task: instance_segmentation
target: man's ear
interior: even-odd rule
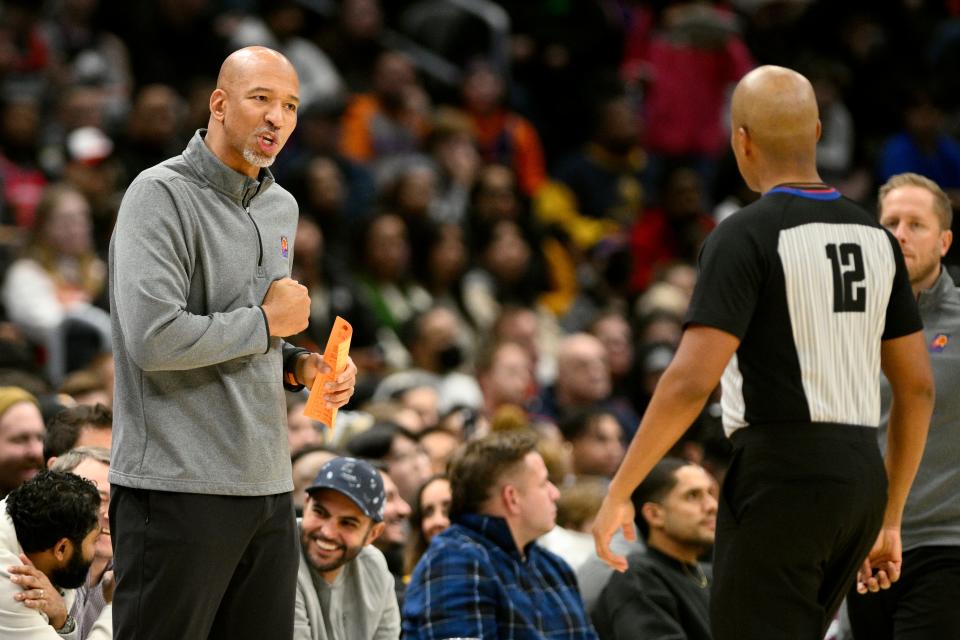
[[[517,488],[513,485],[509,483],[505,483],[502,487],[500,493],[500,497],[506,512],[511,515],[517,515],[519,512],[519,497]]]
[[[219,122],[223,122],[225,115],[226,92],[222,88],[217,88],[212,93],[209,102],[209,107],[212,117]]]
[[[373,524],[370,530],[367,535],[364,546],[366,546],[372,543],[382,535],[385,529],[385,522],[379,522],[374,524]]]
[[[743,126],[737,128],[734,134],[734,143],[741,155],[745,157],[752,154],[752,143],[747,128]]]
[[[53,554],[56,559],[61,562],[66,562],[70,550],[73,549],[73,542],[68,538],[64,537],[57,541],[57,542],[52,549]]]
[[[663,526],[664,518],[663,507],[659,504],[654,502],[647,502],[643,504],[641,511],[641,517],[645,518],[651,530]]]
[[[943,231],[941,236],[940,243],[941,245],[940,250],[940,254],[941,258],[945,256],[951,245],[952,244],[953,236],[952,230],[948,229]]]
[[[58,458],[58,456],[53,456],[47,461],[46,466],[48,470],[52,470],[53,466],[55,462]]]

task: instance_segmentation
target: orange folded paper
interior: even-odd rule
[[[325,392],[324,385],[328,382],[333,381],[346,364],[348,356],[352,334],[352,327],[343,317],[337,316],[329,337],[323,356],[324,361],[330,369],[329,373],[317,375],[304,410],[304,415],[312,419],[327,425],[332,433],[338,409],[331,409],[324,400]]]

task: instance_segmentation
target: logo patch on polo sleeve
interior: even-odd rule
[[[944,351],[950,339],[949,334],[937,334],[930,343],[929,348],[930,352],[939,353]]]
[[[286,236],[281,236],[280,245],[281,253],[282,257],[287,258],[288,256],[288,240]]]

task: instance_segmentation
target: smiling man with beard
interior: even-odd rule
[[[0,503],[0,637],[9,640],[49,640],[78,637],[77,623],[67,612],[74,598],[74,589],[82,585],[93,559],[101,528],[98,517],[100,498],[95,484],[72,474],[45,470],[15,490]]]
[[[400,633],[400,612],[394,592],[394,581],[382,553],[370,544],[384,532],[384,507],[386,500],[383,480],[379,472],[366,461],[340,456],[328,462],[321,468],[315,481],[308,489],[300,531],[302,552],[298,575],[294,630],[295,640],[381,640],[398,638]]]

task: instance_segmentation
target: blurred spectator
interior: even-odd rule
[[[323,444],[324,440],[322,429],[324,428],[322,424],[311,419],[303,414],[307,399],[304,395],[287,392],[287,426],[288,446],[291,457],[306,448]]]
[[[342,271],[347,263],[350,251],[349,240],[350,224],[360,222],[360,218],[351,218],[346,210],[347,191],[348,187],[341,167],[334,158],[321,154],[310,156],[303,166],[298,168],[293,177],[292,186],[300,204],[300,221],[308,221],[319,226],[324,242],[319,256],[307,256],[312,260],[322,258],[338,271]],[[314,249],[314,243],[311,243],[307,250]]]
[[[359,233],[358,252],[354,255],[360,266],[358,277],[365,304],[371,308],[377,323],[378,342],[383,350],[388,366],[395,368],[403,368],[409,365],[409,355],[401,343],[398,333],[403,324],[419,312],[426,310],[430,305],[430,295],[410,277],[410,247],[406,225],[400,217],[391,213],[377,215]]]
[[[560,289],[561,283],[570,285],[561,278],[563,268],[569,260],[565,249],[553,238],[547,235],[530,213],[527,199],[519,190],[515,173],[510,168],[500,164],[489,164],[481,168],[471,196],[471,207],[467,222],[467,236],[474,259],[480,262],[486,259],[481,249],[494,240],[493,232],[498,228],[511,230],[513,236],[518,229],[523,242],[513,244],[520,248],[524,243],[533,254],[530,268],[535,272],[526,275],[526,280],[535,286],[538,291],[549,288]],[[473,269],[465,281],[467,310],[480,330],[491,327],[505,299],[496,297],[495,283],[484,270]],[[532,292],[522,300],[522,304],[530,304],[536,292]],[[514,254],[507,263],[518,261]],[[500,226],[504,221],[512,224]],[[567,274],[567,281],[573,277]]]
[[[317,222],[329,233],[326,217],[333,213],[342,214],[344,221],[357,221],[372,216],[376,189],[373,175],[367,167],[346,157],[339,150],[340,124],[346,105],[346,97],[327,100],[320,100],[305,106],[298,112],[298,126],[288,143],[289,155],[277,158],[275,174],[279,180],[288,175],[286,182],[306,212],[317,218]],[[340,175],[319,172],[320,165],[312,166],[315,160],[328,160],[335,163]],[[326,190],[340,187],[338,191],[326,194]],[[315,182],[322,177],[322,187]]]
[[[315,444],[301,448],[291,456],[293,480],[293,502],[295,511],[298,517],[302,515],[306,494],[306,487],[310,485],[316,477],[320,468],[330,460],[338,456],[337,452],[323,445]]]
[[[948,134],[945,128],[945,115],[930,89],[922,88],[909,92],[904,112],[904,129],[887,139],[880,154],[878,178],[879,182],[885,182],[895,175],[910,172],[919,174],[932,180],[940,186],[949,196],[953,207],[960,207],[960,144]]]
[[[589,250],[601,240],[627,230],[643,212],[644,196],[642,173],[646,163],[646,157],[640,145],[636,121],[628,98],[621,93],[600,99],[596,106],[596,127],[592,137],[584,149],[562,162],[555,171],[556,181],[538,194],[536,205],[538,216],[543,222],[559,224],[581,250]]]
[[[112,406],[112,396],[102,375],[94,369],[86,368],[69,373],[59,388],[59,393],[69,397],[79,405],[93,406],[98,404],[108,407]]]
[[[298,572],[293,635],[304,640],[339,640],[349,638],[367,639],[397,637],[399,633],[400,615],[390,573],[382,554],[370,545],[384,532],[384,487],[377,470],[365,461],[339,457],[325,464],[310,487],[299,529],[301,552]]]
[[[662,375],[672,360],[675,353],[678,342],[657,341],[644,342],[640,345],[637,362],[637,387],[635,391],[635,401],[638,412],[642,414],[645,410]]]
[[[0,387],[0,495],[5,496],[11,491],[33,477],[44,468],[44,444],[45,428],[38,401],[33,395],[17,387]]]
[[[471,230],[471,249],[476,258],[475,265],[463,278],[470,314],[479,319],[495,317],[503,304],[528,304],[541,298],[551,287],[541,248],[531,243],[531,238],[518,221],[505,219],[476,223]]]
[[[437,408],[440,413],[445,413],[455,406],[481,408],[483,395],[475,378],[463,372],[470,346],[464,343],[464,332],[456,314],[446,307],[435,306],[411,318],[403,328],[403,341],[409,353],[413,372],[425,372],[437,377],[436,387],[439,402]],[[392,387],[392,380],[401,379],[410,375],[409,370],[388,376],[380,385],[388,389]]]
[[[126,123],[125,134],[118,139],[117,156],[123,167],[125,184],[132,182],[140,172],[178,154],[188,141],[190,135],[183,126],[186,113],[185,101],[168,85],[154,84],[139,88]]]
[[[51,467],[58,457],[71,450],[81,447],[101,448],[110,451],[112,442],[112,411],[106,406],[99,404],[93,406],[81,405],[65,409],[54,415],[47,425],[47,433],[43,448],[43,454],[47,467]]]
[[[418,434],[425,429],[436,426],[440,415],[439,406],[440,398],[438,389],[440,381],[436,375],[419,369],[406,369],[389,375],[380,381],[373,393],[372,401],[377,409],[378,418],[401,426],[413,435]],[[385,411],[379,409],[379,403],[390,403],[384,407]]]
[[[663,187],[660,192],[660,208],[648,209],[634,225],[630,233],[633,258],[631,285],[635,292],[642,292],[651,284],[657,268],[676,260],[695,262],[702,242],[715,225],[711,215],[703,208],[704,196],[701,176],[692,169],[681,165],[668,170],[663,175]]]
[[[710,567],[702,567],[698,559],[712,547],[715,535],[717,507],[715,482],[703,468],[675,459],[667,458],[659,463],[634,493],[632,500],[636,509],[635,523],[647,546],[644,552],[630,556],[628,570],[623,573],[613,573],[592,614],[600,639],[621,640],[639,637],[681,637],[693,640],[710,640],[709,590],[712,574]]]
[[[125,43],[114,34],[104,29],[99,13],[100,0],[64,0],[49,9],[44,29],[53,56],[56,60],[59,77],[57,83],[60,90],[70,86],[94,87],[102,94],[104,114],[111,123],[123,117],[129,107],[130,95],[134,84],[131,72],[128,49]]]
[[[25,228],[32,228],[35,212],[48,180],[39,166],[39,153],[41,118],[40,101],[35,98],[5,92],[0,100],[0,190],[0,219],[5,224]]]
[[[42,4],[30,0],[7,0],[3,6],[3,19],[0,23],[0,49],[4,53],[0,59],[0,87],[3,96],[12,95],[28,96],[39,99],[50,88],[50,84],[55,80],[56,63],[47,33],[45,33],[41,20],[42,14]]]
[[[457,432],[442,426],[436,426],[425,430],[419,434],[419,442],[427,454],[430,460],[432,473],[437,474],[445,473],[450,459],[463,440]]]
[[[379,0],[343,0],[339,3],[339,10],[336,21],[320,35],[318,41],[322,49],[332,60],[352,93],[362,93],[370,90],[376,62],[384,50],[381,40],[384,28],[384,17]]]
[[[200,78],[216,78],[223,58],[228,51],[223,31],[219,28],[217,11],[220,5],[209,0],[165,0],[147,3],[131,3],[124,0],[101,0],[99,14],[104,28],[118,35],[128,46],[136,86],[158,83],[170,85],[181,95],[187,95],[192,85]],[[191,47],[170,46],[174,42],[191,42]]]
[[[514,405],[523,409],[527,406],[535,390],[533,363],[529,351],[517,342],[503,341],[492,344],[482,351],[477,362],[477,378],[483,394],[483,410],[489,418],[503,405]]]
[[[406,638],[449,637],[505,637],[510,634],[534,637],[595,639],[571,570],[563,560],[533,543],[555,526],[557,488],[548,480],[546,467],[536,448],[536,439],[532,434],[496,434],[471,443],[455,458],[450,470],[452,525],[434,538],[410,579],[403,611],[403,631]]]
[[[597,337],[601,342],[605,349],[612,382],[612,393],[617,396],[631,398],[635,393],[635,382],[632,375],[634,364],[634,340],[632,327],[622,312],[616,309],[609,309],[602,312],[595,317],[588,328],[588,332]]]
[[[80,639],[90,638],[93,627],[97,625],[102,633],[109,631],[108,637],[112,637],[112,601],[115,583],[112,567],[112,543],[110,535],[109,515],[110,486],[108,480],[110,453],[107,448],[83,446],[70,450],[58,458],[50,466],[51,471],[72,473],[93,483],[97,488],[100,498],[99,519],[100,535],[96,542],[94,557],[83,584],[76,590],[76,597],[69,614],[76,620]]]
[[[343,155],[355,161],[368,164],[407,156],[418,151],[427,131],[429,106],[426,94],[418,81],[414,67],[406,55],[397,51],[386,51],[378,57],[374,73],[371,93],[354,95],[343,116],[341,150]]]
[[[70,473],[44,471],[9,494],[0,504],[0,608],[4,622],[4,638],[77,638],[77,622],[68,613],[76,595],[74,590],[82,585],[94,560],[101,527],[98,515],[101,505],[97,489],[92,482]]]
[[[63,171],[63,181],[78,190],[86,199],[89,205],[95,247],[102,255],[106,255],[122,193],[119,182],[121,171],[114,153],[115,146],[112,140],[101,130],[95,127],[82,127],[69,133],[65,141],[66,151],[66,161]]]
[[[821,124],[821,137],[817,144],[817,169],[824,182],[831,184],[842,184],[853,168],[855,144],[855,129],[853,119],[843,99],[843,92],[847,70],[840,64],[826,60],[816,60],[811,63],[806,75],[810,80],[816,95]]]
[[[477,61],[468,66],[462,87],[462,100],[463,106],[472,123],[476,142],[481,156],[486,163],[500,163],[511,167],[516,173],[520,189],[528,196],[532,196],[546,180],[546,171],[541,142],[537,131],[527,119],[517,113],[510,111],[505,104],[505,89],[504,80],[493,65],[484,61]]]
[[[531,360],[537,385],[541,385],[552,381],[556,374],[556,362],[554,356],[554,342],[560,332],[553,319],[525,305],[504,305],[495,320],[491,330],[493,340],[498,341],[508,341],[517,343],[527,351]]]
[[[676,308],[651,305],[649,309],[638,315],[637,345],[643,345],[658,342],[663,342],[675,346],[679,344],[683,329],[681,312],[686,310],[686,306],[679,312]],[[673,287],[669,285],[662,285],[671,292],[671,297],[678,298],[681,294]],[[655,291],[653,287],[645,296]]]
[[[499,4],[509,12],[511,19],[510,43],[512,84],[511,93],[518,105],[531,115],[542,134],[548,160],[561,157],[575,150],[591,133],[591,106],[594,97],[608,83],[616,80],[615,70],[623,54],[624,26],[630,3],[620,2],[616,6],[589,0],[578,0],[562,2],[519,0],[498,0]]]
[[[481,159],[473,138],[470,120],[462,112],[448,108],[441,108],[436,111],[432,122],[430,134],[426,141],[426,148],[439,170],[439,179],[436,199],[430,213],[432,218],[440,222],[463,224],[469,207],[470,194],[477,180],[481,166]]]
[[[314,43],[303,36],[306,18],[305,9],[301,3],[294,0],[262,0],[254,3],[258,12],[245,15],[231,33],[228,47],[235,49],[256,45],[265,46],[283,53],[294,67],[299,78],[301,105],[306,106],[314,102],[339,96],[345,89],[337,70],[327,55]]]
[[[96,351],[109,350],[110,340],[109,314],[95,304],[102,303],[106,280],[106,265],[94,251],[89,204],[80,192],[68,185],[58,185],[47,190],[38,208],[34,234],[22,257],[15,262],[7,272],[2,291],[3,301],[10,319],[32,340],[46,349],[48,374],[58,381],[67,370],[68,356],[66,349],[72,331],[83,332],[97,342]]]
[[[406,545],[405,562],[405,576],[409,577],[433,538],[450,526],[450,515],[451,489],[449,480],[444,474],[437,474],[428,479],[419,490],[413,503],[410,519],[410,534]]]
[[[437,206],[438,173],[434,164],[421,156],[407,158],[388,171],[382,171],[381,210],[399,215],[407,226],[412,246],[419,248],[424,246],[427,235],[432,224],[431,210]]]
[[[380,472],[383,482],[385,496],[383,521],[385,526],[383,532],[375,541],[375,545],[384,555],[387,561],[387,565],[394,578],[394,584],[397,600],[402,610],[406,586],[404,579],[404,567],[403,550],[409,535],[409,519],[411,512],[410,504],[401,495],[390,474],[381,468]]]
[[[383,400],[371,398],[369,402],[362,404],[361,408],[364,414],[369,415],[373,420],[374,424],[383,422],[396,424],[412,434],[418,434],[427,428],[420,414],[416,409],[404,405],[399,399],[393,398]],[[408,388],[418,388],[414,385]]]
[[[611,479],[622,461],[625,451],[622,430],[616,416],[611,413],[598,408],[588,408],[570,412],[560,420],[559,427],[565,440],[572,449],[573,474],[578,477],[589,476]]]
[[[583,475],[560,489],[560,496],[557,502],[557,511],[556,526],[548,533],[538,539],[538,544],[555,553],[566,561],[574,571],[578,570],[588,558],[596,554],[590,530],[595,516],[606,493],[607,483],[602,479]]]
[[[714,164],[727,146],[729,134],[723,118],[729,88],[754,66],[753,58],[740,36],[735,16],[708,0],[670,0],[648,10],[659,13],[651,20],[636,20],[628,37],[622,70],[627,82],[641,85],[643,98],[642,115],[645,126],[645,145],[652,155],[648,175],[648,186],[659,187],[663,176],[662,162],[685,158],[694,162],[703,179],[711,179]],[[660,195],[658,188],[651,196],[656,200]]]
[[[419,427],[411,433],[418,434],[425,429],[435,427],[439,423],[440,411],[440,394],[439,390],[440,382],[430,374],[408,385],[403,383],[389,395],[399,401],[402,407],[413,411],[419,416]],[[384,381],[384,387],[389,389],[389,381],[395,376],[406,378],[409,374],[415,381],[423,372],[417,369],[413,369],[395,374]]]
[[[443,306],[457,315],[460,326],[465,335],[464,341],[472,345],[475,340],[474,330],[477,323],[471,314],[464,285],[464,277],[470,265],[470,255],[465,239],[464,229],[460,224],[449,223],[429,224],[424,230],[420,251],[415,252],[412,258],[413,272],[432,298],[435,306]]]
[[[455,406],[441,416],[437,428],[444,429],[457,436],[460,442],[471,440],[487,435],[491,427],[490,422],[481,410],[464,406]],[[431,455],[431,460],[437,459]]]
[[[626,438],[632,437],[639,419],[627,403],[611,397],[612,385],[610,373],[603,344],[594,336],[584,333],[578,333],[562,338],[557,351],[557,376],[553,385],[543,389],[540,395],[538,413],[555,420],[573,411],[599,405],[615,415],[620,424]]]
[[[346,451],[352,456],[383,462],[392,481],[398,489],[400,498],[408,504],[414,500],[417,491],[422,484],[431,474],[429,458],[417,441],[414,435],[393,424],[387,423],[378,423],[366,431],[355,435],[346,445]]]
[[[315,220],[302,214],[298,221],[294,247],[292,277],[308,289],[311,301],[310,322],[306,330],[289,340],[313,351],[322,353],[329,338],[330,332],[337,316],[347,319],[353,328],[350,353],[359,370],[360,375],[380,372],[383,367],[383,355],[377,343],[375,323],[360,291],[349,272],[338,266],[328,252],[331,248],[323,231]],[[341,245],[340,250],[346,252],[348,248]]]

